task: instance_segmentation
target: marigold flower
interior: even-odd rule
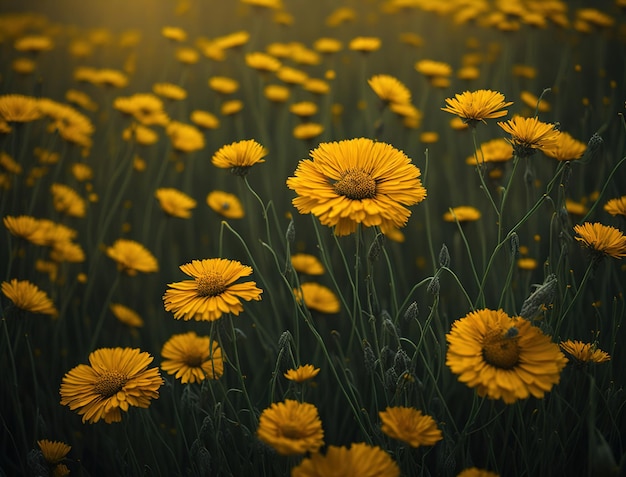
[[[597,345],[574,340],[568,340],[560,343],[560,347],[564,351],[578,364],[597,363],[601,363],[609,361],[611,358],[609,354],[602,350],[597,348]]]
[[[626,196],[620,196],[622,197],[614,198],[609,200],[604,204],[603,209],[613,216],[621,215],[626,217]]]
[[[335,227],[335,235],[347,235],[353,233],[359,223],[369,226],[380,226],[383,231],[404,226],[411,213],[405,206],[413,205],[423,200],[427,194],[419,178],[420,170],[412,164],[407,156],[390,145],[364,138],[328,143],[322,143],[310,153],[312,160],[301,160],[293,176],[287,180],[287,186],[299,195],[292,202],[300,213],[314,213],[324,225]]]
[[[117,303],[111,303],[109,307],[114,316],[122,323],[132,328],[138,328],[144,326],[144,322],[140,315],[135,311],[121,304]]]
[[[46,462],[53,465],[57,464],[63,460],[69,452],[72,447],[60,441],[53,441],[45,439],[37,441],[37,443],[41,451]]]
[[[295,369],[290,369],[283,375],[289,380],[299,383],[309,380],[313,378],[319,373],[320,369],[313,366],[313,365],[308,364],[302,365]]]
[[[581,244],[592,251],[596,257],[600,258],[604,256],[608,256],[620,259],[626,255],[626,236],[619,230],[611,226],[607,226],[600,223],[593,223],[585,222],[585,223],[574,226],[574,230],[579,236],[575,237]]]
[[[299,465],[292,469],[291,477],[317,477],[340,476],[377,477],[399,477],[400,469],[387,452],[376,446],[371,446],[364,443],[354,443],[349,447],[328,446],[326,454],[315,453],[302,460]]]
[[[238,141],[222,147],[213,155],[212,162],[216,167],[230,169],[231,173],[241,176],[245,176],[253,165],[265,162],[262,158],[268,154],[267,150],[254,140],[246,140]]]
[[[391,438],[403,441],[416,448],[420,446],[431,446],[442,439],[442,433],[435,421],[431,416],[425,415],[420,411],[413,408],[403,407],[387,407],[385,411],[378,412],[382,422],[381,430]]]
[[[567,132],[560,132],[557,137],[555,143],[543,149],[543,153],[548,156],[560,161],[570,161],[580,159],[583,155],[587,148],[587,144],[584,143],[575,139]]]
[[[516,116],[505,122],[498,122],[498,124],[503,130],[511,135],[511,141],[516,156],[521,157],[527,157],[533,154],[536,149],[544,150],[553,146],[557,141],[559,135],[559,131],[554,129],[554,125],[549,123],[545,123],[534,117],[530,118],[524,118],[520,116]]]
[[[455,95],[455,98],[448,98],[445,100],[448,105],[441,110],[457,115],[469,125],[473,127],[480,121],[485,123],[485,119],[498,118],[506,115],[508,111],[503,109],[513,104],[512,102],[505,102],[503,93],[483,89],[471,92],[469,91]]]
[[[170,216],[181,218],[187,218],[191,217],[191,209],[195,208],[197,204],[195,200],[186,194],[174,188],[160,188],[156,190],[155,195],[163,211]]]
[[[9,282],[2,282],[1,287],[1,291],[7,298],[13,302],[14,306],[24,311],[35,313],[50,315],[56,317],[58,312],[53,303],[44,291],[40,290],[38,287],[27,280],[21,280],[13,279]]]
[[[37,98],[17,94],[0,95],[0,118],[7,123],[15,123],[30,122],[39,119],[42,115]]]
[[[481,212],[477,209],[473,207],[469,206],[461,206],[457,207],[453,207],[443,215],[443,220],[447,222],[469,222],[479,220],[481,217]]]
[[[126,239],[117,239],[111,247],[107,247],[106,252],[107,256],[117,262],[118,270],[122,271],[130,276],[135,276],[138,272],[149,273],[158,271],[158,264],[157,260],[151,252],[146,249],[143,245],[135,241]]]
[[[244,310],[240,299],[248,301],[253,300],[257,301],[261,300],[262,290],[256,287],[256,283],[252,281],[235,283],[241,278],[252,274],[252,268],[244,265],[237,261],[217,258],[213,259],[195,260],[179,267],[182,271],[193,279],[169,284],[163,298],[166,311],[172,311],[175,319],[203,321],[214,321],[220,318],[223,313],[231,313],[237,315]]]
[[[169,374],[180,380],[182,384],[200,382],[207,378],[212,379],[217,379],[223,374],[224,370],[222,351],[217,343],[207,336],[201,337],[192,331],[187,333],[172,336],[163,346],[161,354],[164,359],[160,367]]]
[[[295,271],[305,274],[310,275],[321,275],[325,273],[325,269],[323,265],[317,257],[313,255],[303,253],[299,253],[291,256],[291,264]]]
[[[505,403],[510,404],[520,399],[526,399],[531,395],[540,399],[560,380],[560,373],[567,361],[556,344],[528,321],[520,317],[510,317],[502,310],[483,309],[468,313],[465,317],[454,322],[451,331],[446,336],[449,345],[446,360],[447,365],[460,381],[471,387],[475,387],[481,397],[486,396],[492,399],[502,399]]]
[[[211,209],[226,218],[233,219],[238,219],[243,218],[245,214],[243,206],[237,196],[223,191],[216,190],[211,192],[207,195],[206,202]]]
[[[407,87],[394,76],[380,74],[382,75],[375,75],[368,80],[368,83],[372,89],[381,100],[386,103],[393,103],[406,104],[411,102],[411,93]]]
[[[294,293],[298,302],[303,301],[307,308],[328,314],[337,313],[340,311],[341,307],[340,301],[334,292],[329,288],[317,283],[311,282],[306,282],[301,284],[299,289],[294,289]]]
[[[157,367],[147,368],[154,358],[146,352],[142,352],[138,349],[124,348],[101,348],[89,354],[89,365],[81,364],[69,371],[63,378],[60,390],[62,404],[81,415],[83,422],[95,423],[102,419],[107,423],[122,421],[121,411],[128,411],[130,406],[148,408],[151,400],[159,397],[158,390],[163,383]]]
[[[303,454],[307,452],[317,452],[324,443],[324,433],[317,409],[314,405],[287,399],[283,402],[275,403],[263,411],[259,419],[259,426],[257,432],[259,439],[273,448],[281,455],[290,455]]]

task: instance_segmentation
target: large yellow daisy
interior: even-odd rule
[[[574,238],[590,250],[599,258],[605,256],[609,256],[620,259],[626,255],[626,237],[619,229],[599,223],[594,223],[585,222],[585,223],[574,226],[574,230],[578,236]]]
[[[508,404],[533,396],[540,399],[560,380],[560,373],[567,361],[557,345],[551,342],[549,336],[544,335],[540,329],[521,317],[510,317],[502,310],[483,309],[468,313],[465,317],[454,322],[450,333],[446,335],[449,344],[446,362],[452,372],[458,375],[458,379],[471,387],[477,388],[478,394],[493,399],[501,399]]]
[[[471,126],[475,126],[480,121],[485,122],[485,119],[498,118],[506,115],[508,111],[505,108],[513,104],[512,102],[505,102],[505,98],[503,94],[495,91],[487,90],[478,90],[473,92],[467,91],[460,94],[456,94],[454,98],[446,98],[447,106],[441,109],[456,115]]]
[[[223,313],[231,313],[238,316],[243,309],[241,299],[248,301],[253,300],[261,300],[262,290],[256,287],[256,283],[252,281],[234,283],[239,279],[252,274],[252,268],[233,260],[216,258],[214,259],[194,260],[190,263],[179,266],[183,272],[194,279],[169,284],[163,298],[166,311],[172,311],[176,319],[203,321],[213,321],[219,319]]]
[[[218,344],[207,336],[198,336],[194,331],[172,336],[163,346],[161,353],[164,359],[160,367],[169,374],[173,375],[183,383],[189,383],[202,382],[205,378],[216,379],[223,375],[224,368],[223,364],[222,351]]]
[[[365,138],[360,138],[322,144],[310,153],[312,160],[301,160],[293,176],[287,180],[287,186],[299,195],[292,202],[301,214],[312,213],[317,216],[322,224],[333,227],[336,235],[347,235],[353,233],[361,222],[364,226],[380,226],[383,232],[406,225],[411,212],[407,207],[422,201],[426,196],[426,190],[419,179],[421,172],[404,153],[385,143]]]

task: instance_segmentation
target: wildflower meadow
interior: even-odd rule
[[[626,476],[626,343],[624,290],[626,275],[626,2],[543,0],[261,0],[9,1],[0,4],[0,320],[0,476],[463,476]]]

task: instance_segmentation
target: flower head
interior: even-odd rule
[[[82,415],[83,422],[95,423],[102,419],[109,423],[121,421],[121,411],[128,411],[130,406],[147,408],[151,400],[159,397],[158,390],[163,383],[158,368],[147,368],[154,358],[147,353],[133,348],[101,348],[89,354],[89,365],[81,364],[69,371],[63,378],[60,390],[62,404]]]
[[[189,383],[202,382],[205,378],[218,379],[224,371],[222,351],[218,344],[207,336],[203,337],[198,336],[194,331],[186,333],[172,336],[163,346],[161,354],[164,359],[160,367],[169,374],[173,375],[183,383]]]
[[[427,194],[419,179],[420,171],[404,153],[385,143],[361,138],[321,144],[310,153],[312,160],[301,160],[294,175],[287,180],[287,186],[299,195],[292,202],[300,213],[312,213],[318,217],[323,225],[335,227],[335,235],[347,235],[353,233],[359,223],[368,226],[380,226],[383,231],[404,226],[412,212],[406,207],[422,201]]]
[[[473,207],[469,206],[460,206],[452,208],[443,215],[443,220],[447,222],[467,222],[479,220],[481,217],[481,212],[477,209]]]
[[[594,223],[584,222],[586,223],[574,226],[574,231],[579,235],[574,238],[584,246],[592,251],[596,257],[600,258],[604,256],[609,256],[620,259],[626,255],[626,236],[619,230],[613,227],[604,225],[600,223]]]
[[[468,313],[465,317],[454,322],[450,333],[446,335],[449,344],[446,361],[451,371],[459,376],[459,380],[471,387],[476,387],[479,395],[495,399],[501,399],[507,404],[533,396],[540,399],[560,380],[560,373],[567,361],[556,344],[528,321],[519,317],[510,317],[502,310],[483,309]]]
[[[303,253],[299,253],[291,256],[291,264],[295,271],[305,274],[312,275],[320,275],[324,274],[325,270],[324,266],[316,256],[308,254]]]
[[[236,175],[242,176],[246,175],[251,167],[256,164],[266,162],[263,158],[269,152],[262,146],[254,140],[243,140],[222,147],[213,155],[212,162],[216,167],[223,168],[229,168],[231,172]]]
[[[358,51],[362,53],[369,53],[373,51],[379,50],[381,46],[381,39],[377,37],[354,37],[349,43],[348,48],[354,51]]]
[[[286,401],[273,404],[262,412],[259,421],[259,426],[257,432],[259,439],[269,445],[282,455],[303,454],[307,452],[317,452],[324,443],[324,433],[317,409],[314,405],[287,399]]]
[[[283,375],[289,380],[299,383],[309,380],[313,378],[319,373],[320,369],[313,366],[313,365],[308,364],[297,367],[296,369],[290,369]]]
[[[294,291],[297,301],[303,301],[307,308],[321,312],[330,314],[339,312],[341,308],[341,305],[339,300],[334,292],[328,288],[320,284],[312,282],[306,282],[300,284],[300,289],[295,289]]]
[[[191,122],[202,128],[207,129],[217,129],[220,124],[219,119],[213,114],[209,112],[201,110],[195,110],[191,112],[190,118]]]
[[[118,270],[125,272],[128,276],[134,276],[139,272],[146,273],[150,273],[158,271],[158,264],[157,260],[151,252],[146,249],[143,245],[135,241],[126,239],[117,239],[114,244],[106,249],[107,256],[117,262]]]
[[[413,408],[403,407],[387,407],[385,411],[378,412],[382,422],[382,431],[389,437],[403,441],[416,448],[423,445],[431,446],[442,439],[442,433],[435,421],[431,416],[425,415],[420,411]]]
[[[322,124],[311,122],[307,122],[300,124],[296,125],[293,130],[293,136],[297,139],[306,140],[310,140],[317,137],[322,134],[324,130],[324,126]]]
[[[611,199],[606,202],[603,207],[605,211],[614,216],[621,215],[626,217],[626,196],[622,196],[620,197]]]
[[[51,185],[51,190],[53,201],[53,205],[56,210],[69,216],[81,218],[86,216],[86,201],[73,189],[63,184],[55,183]]]
[[[72,447],[60,441],[53,441],[45,439],[37,441],[37,443],[47,463],[54,465],[59,463],[64,459],[71,449]]]
[[[578,364],[597,363],[601,363],[609,361],[611,358],[609,354],[598,348],[595,344],[585,343],[575,340],[568,340],[560,343],[560,347],[565,352]]]
[[[512,102],[505,102],[503,93],[483,89],[471,92],[469,91],[455,95],[455,98],[446,98],[447,106],[441,109],[456,115],[471,126],[475,126],[480,121],[485,123],[485,119],[498,118],[506,115],[508,111],[503,109],[513,104]]]
[[[503,130],[511,135],[511,141],[515,154],[519,157],[527,157],[533,154],[537,149],[544,150],[553,146],[557,141],[559,135],[559,131],[554,129],[554,125],[549,123],[545,123],[534,117],[530,118],[524,118],[520,116],[516,116],[505,122],[499,122],[498,124]]]
[[[121,304],[115,303],[110,303],[110,309],[114,316],[122,323],[132,328],[136,328],[143,327],[144,322],[138,313],[131,309]]]
[[[248,301],[253,300],[260,301],[262,290],[256,287],[256,283],[252,281],[234,283],[239,279],[252,274],[252,268],[233,260],[214,258],[216,259],[195,260],[179,267],[183,272],[194,279],[169,284],[163,298],[166,311],[172,311],[176,319],[204,321],[213,321],[219,319],[223,313],[231,313],[238,316],[243,309],[240,299]]]
[[[583,155],[587,148],[587,144],[584,143],[575,139],[567,132],[561,132],[557,137],[556,142],[549,146],[543,149],[544,154],[559,161],[570,161],[580,159]]]
[[[1,286],[1,290],[4,295],[13,302],[16,307],[22,310],[31,312],[56,316],[58,312],[53,303],[44,291],[40,290],[38,287],[27,280],[21,280],[13,279],[9,282],[2,282]]]
[[[153,86],[153,92],[159,96],[163,97],[170,100],[183,100],[187,97],[187,93],[185,89],[175,84],[171,83],[163,82],[165,83],[155,83]]]
[[[179,190],[172,188],[158,188],[155,195],[163,211],[170,216],[181,218],[189,218],[191,215],[191,209],[195,208],[197,204],[195,200]]]
[[[372,89],[381,100],[386,103],[391,103],[406,104],[411,102],[411,94],[407,87],[396,78],[389,75],[384,75],[376,75],[369,79],[368,83]]]
[[[170,138],[173,148],[178,151],[188,153],[203,149],[205,145],[204,135],[194,125],[173,121],[167,125],[166,132]]]
[[[207,195],[206,201],[209,207],[214,211],[226,218],[235,219],[243,218],[245,214],[243,206],[237,196],[223,191],[216,190],[211,192]]]
[[[7,123],[17,123],[33,121],[40,118],[42,114],[39,108],[39,103],[37,99],[33,97],[16,94],[0,95],[0,118]]]
[[[376,446],[371,446],[364,443],[354,443],[349,447],[328,446],[325,456],[319,453],[314,454],[302,460],[300,464],[292,470],[291,477],[327,477],[331,476],[386,477],[399,477],[400,469],[387,452]]]

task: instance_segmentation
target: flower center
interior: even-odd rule
[[[513,327],[503,333],[501,330],[493,330],[486,335],[483,340],[483,357],[487,363],[495,367],[503,369],[511,369],[518,363],[520,354],[520,348],[518,342],[518,329]]]
[[[337,194],[341,195],[353,200],[359,200],[376,197],[376,181],[369,174],[362,170],[357,169],[346,171],[338,181],[333,184],[334,189]]]
[[[128,379],[127,375],[115,370],[108,370],[101,374],[98,381],[94,385],[94,391],[98,394],[105,398],[113,397],[117,393],[122,390]]]
[[[220,273],[212,272],[208,272],[195,279],[197,286],[197,291],[200,296],[212,297],[223,293],[227,287]]]
[[[195,368],[201,367],[201,366],[203,362],[202,356],[199,354],[187,354],[184,359],[185,364],[190,367]]]
[[[284,423],[280,428],[282,432],[283,437],[290,439],[299,439],[302,437],[301,426],[297,425],[294,423]]]
[[[229,210],[230,208],[230,204],[227,202],[223,202],[221,206],[222,210]]]

